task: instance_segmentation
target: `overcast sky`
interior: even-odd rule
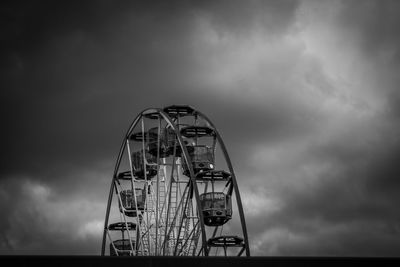
[[[232,160],[244,204],[252,255],[263,256],[309,255],[316,256],[400,256],[400,90],[400,1],[281,1],[2,1],[0,12],[0,87],[1,150],[0,171],[0,254],[100,254],[103,223],[111,178],[120,143],[131,121],[142,109],[177,104],[189,104],[206,114],[220,131]]]

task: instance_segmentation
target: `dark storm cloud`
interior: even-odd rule
[[[346,35],[349,39],[356,43],[363,58],[368,59],[377,76],[376,80],[374,84],[379,90],[385,92],[388,103],[386,109],[389,116],[399,116],[399,94],[398,89],[400,69],[400,30],[397,26],[400,22],[399,16],[397,15],[400,9],[400,3],[397,1],[386,0],[382,1],[353,1],[343,2],[342,11],[338,20],[340,25],[346,29]]]
[[[6,64],[6,70],[13,70],[13,74],[4,76],[3,119],[9,130],[4,134],[6,159],[2,163],[2,172],[42,171],[44,165],[69,164],[65,161],[85,165],[97,158],[106,157],[115,152],[120,136],[133,114],[149,106],[161,106],[178,102],[192,102],[198,94],[201,100],[210,99],[209,92],[202,92],[204,85],[193,86],[189,80],[195,80],[202,68],[193,56],[192,36],[191,31],[194,25],[192,17],[208,18],[221,34],[239,34],[239,38],[252,30],[256,22],[265,24],[271,31],[280,32],[290,24],[296,4],[289,1],[269,2],[265,4],[254,2],[248,6],[240,2],[230,4],[228,10],[223,2],[198,4],[177,1],[170,3],[110,2],[56,3],[44,1],[29,5],[10,3],[3,8],[8,18],[5,56],[10,57]],[[13,146],[18,142],[24,148],[23,153]],[[243,10],[248,15],[236,19]],[[264,20],[272,20],[278,23],[269,23]]]
[[[380,57],[382,52],[391,52],[389,60],[398,63],[399,57],[400,29],[396,26],[400,23],[400,19],[398,16],[398,12],[400,8],[400,4],[398,1],[388,0],[382,1],[343,1],[342,13],[340,14],[338,22],[345,28],[350,31],[360,47],[363,51],[365,57],[370,57],[376,60]]]
[[[103,140],[118,140],[122,134],[123,128],[132,116],[130,106],[143,100],[151,103],[151,92],[145,92],[142,84],[147,80],[166,78],[170,72],[162,73],[168,61],[178,55],[175,50],[164,54],[156,47],[172,41],[173,45],[179,42],[185,34],[179,28],[185,28],[184,23],[180,24],[167,17],[174,15],[167,12],[163,14],[163,5],[156,3],[154,11],[150,6],[133,5],[128,2],[120,2],[112,4],[108,2],[85,2],[81,5],[71,5],[66,3],[40,2],[34,6],[22,11],[23,15],[11,22],[18,31],[6,41],[11,45],[7,54],[15,54],[19,62],[7,62],[19,70],[12,76],[5,77],[3,106],[5,116],[3,121],[8,125],[6,157],[2,170],[8,169],[21,171],[28,167],[31,171],[41,169],[44,164],[51,166],[52,161],[78,160],[87,163],[93,157],[103,156],[113,152],[112,148],[117,147],[118,141],[114,143]],[[25,148],[22,154],[13,146],[17,142],[21,142],[21,147]],[[176,43],[171,33],[172,26],[179,39]],[[167,19],[168,26],[159,23]],[[19,161],[24,161],[24,165],[15,165]],[[127,116],[119,119],[121,113]],[[107,146],[105,154],[100,155]],[[141,105],[135,112],[143,108]],[[166,11],[172,11],[166,6]],[[120,119],[123,125],[118,125]]]
[[[4,44],[1,55],[1,91],[2,147],[0,204],[5,220],[0,220],[1,253],[74,254],[97,254],[110,176],[122,137],[134,116],[143,109],[182,103],[193,105],[208,116],[222,134],[238,176],[254,255],[397,255],[399,223],[395,205],[398,201],[399,186],[397,161],[399,153],[398,87],[398,4],[393,1],[176,1],[169,2],[89,1],[76,3],[47,1],[23,3],[14,1],[2,4],[2,21],[1,38]],[[30,229],[24,227],[25,220],[33,221]]]

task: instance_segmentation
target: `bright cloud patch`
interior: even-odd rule
[[[82,239],[85,244],[91,243],[93,239],[97,242],[91,250],[94,251],[100,244],[101,231],[103,227],[103,223],[102,219],[104,211],[104,205],[91,202],[85,199],[84,196],[66,201],[59,199],[54,190],[44,184],[28,178],[15,178],[11,181],[10,179],[2,181],[2,188],[7,188],[7,191],[1,190],[1,202],[8,207],[2,210],[4,215],[8,218],[7,222],[3,224],[1,236],[2,237],[1,248],[2,251],[8,250],[13,253],[20,254],[40,254],[44,253],[57,254],[86,254],[85,250],[79,251],[83,247],[79,245],[74,248],[71,246],[71,242],[77,242]],[[40,235],[40,239],[33,238]],[[65,250],[66,246],[70,248]]]

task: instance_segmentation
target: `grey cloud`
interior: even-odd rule
[[[399,226],[399,218],[396,205],[399,200],[398,194],[399,188],[396,162],[398,146],[398,142],[389,138],[383,140],[382,136],[367,136],[372,133],[363,132],[365,136],[352,135],[351,139],[337,138],[332,142],[322,145],[314,144],[302,154],[303,160],[294,165],[287,165],[291,170],[285,173],[295,174],[290,177],[283,177],[280,185],[269,183],[265,185],[267,191],[275,190],[274,194],[269,196],[278,199],[280,204],[271,212],[265,214],[261,210],[255,219],[249,221],[249,228],[257,241],[257,233],[263,232],[267,233],[255,250],[270,251],[274,246],[274,253],[280,255],[312,255],[316,253],[320,255],[379,256],[390,256],[397,255],[393,247],[398,246]],[[311,180],[306,176],[310,174],[301,170],[303,164],[311,164],[310,168],[321,166],[327,163],[329,167],[317,173],[315,178]],[[356,139],[361,138],[369,139],[369,145],[360,146]],[[290,180],[289,186],[285,186],[284,179]]]
[[[391,60],[398,63],[399,47],[400,42],[399,35],[399,29],[396,25],[400,22],[397,15],[400,9],[400,5],[397,1],[387,0],[382,1],[342,1],[342,11],[339,17],[338,22],[342,25],[343,29],[351,31],[352,34],[359,43],[366,57],[371,57],[376,60],[380,55],[380,53],[386,50],[393,50],[393,56]]]
[[[90,254],[98,254],[100,247],[101,224],[97,225],[97,221],[102,222],[103,208],[99,214],[99,205],[88,197],[88,193],[94,188],[86,188],[86,194],[82,194],[77,197],[66,200],[56,195],[57,191],[45,184],[34,181],[34,179],[13,177],[12,179],[1,180],[2,189],[0,192],[0,196],[2,212],[7,220],[1,220],[0,245],[0,254],[40,254],[44,255],[49,254],[81,254],[85,255]]]
[[[103,159],[114,152],[126,126],[134,114],[130,112],[132,105],[137,112],[149,106],[162,106],[166,103],[188,102],[194,105],[208,102],[212,97],[209,93],[201,92],[202,88],[193,89],[190,81],[195,80],[198,70],[196,60],[192,55],[190,28],[193,24],[191,14],[204,9],[211,17],[228,23],[224,30],[233,31],[238,30],[234,24],[236,15],[242,11],[242,4],[230,4],[230,9],[226,10],[223,3],[210,3],[206,5],[186,4],[179,2],[171,4],[154,3],[144,4],[125,2],[110,3],[89,1],[79,5],[63,3],[59,4],[40,2],[30,8],[11,7],[13,11],[22,13],[12,23],[21,34],[9,37],[13,53],[17,55],[23,67],[12,76],[6,77],[6,93],[3,99],[4,121],[9,130],[4,134],[6,159],[2,162],[2,172],[36,172],[43,170],[42,166],[59,169],[66,159],[82,166],[96,159]],[[273,21],[281,19],[283,23],[289,23],[295,9],[294,2],[277,2],[265,3],[254,2],[246,8],[249,18],[263,16],[262,10],[267,10],[267,17]],[[238,24],[251,29],[254,25],[244,17]],[[24,149],[22,153],[14,146],[18,141]],[[279,12],[285,16],[276,16]]]
[[[350,256],[354,257],[389,256],[397,256],[396,248],[399,244],[398,239],[392,230],[388,227],[379,223],[371,223],[350,223],[346,225],[330,225],[322,223],[310,227],[312,230],[307,233],[303,233],[296,231],[285,230],[285,226],[267,232],[264,236],[270,238],[271,242],[267,242],[262,244],[261,248],[255,250],[270,255],[293,256],[301,255],[308,256],[320,255],[323,256]],[[305,222],[310,225],[313,222]]]
[[[247,2],[239,1],[203,1],[196,4],[196,6],[200,12],[204,12],[203,15],[210,19],[213,24],[221,35],[228,34],[240,35],[246,37],[251,38],[251,35],[255,30],[267,35],[280,35],[288,30],[292,24],[295,17],[295,12],[299,3],[298,1],[278,1],[272,0],[274,1],[251,1]]]
[[[386,0],[382,1],[342,1],[342,11],[338,18],[339,25],[344,29],[343,31],[351,42],[354,42],[357,46],[364,59],[368,59],[372,71],[371,75],[375,76],[374,86],[380,91],[385,93],[386,100],[388,104],[386,108],[389,115],[398,116],[399,97],[398,93],[400,52],[400,33],[397,25],[400,23],[398,14],[400,10],[400,6],[397,1]]]

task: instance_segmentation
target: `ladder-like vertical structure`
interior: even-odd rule
[[[245,219],[236,177],[224,143],[216,128],[205,115],[189,106],[183,105],[174,105],[159,109],[154,108],[145,110],[135,118],[124,137],[113,174],[106,211],[101,255],[127,256],[250,256],[250,252]]]

